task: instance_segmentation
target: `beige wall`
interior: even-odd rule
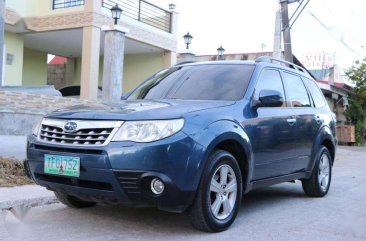
[[[22,85],[46,85],[47,83],[47,53],[27,48],[24,48],[23,69]]]
[[[151,75],[164,67],[164,58],[163,53],[153,53],[149,54],[128,54],[124,56],[124,67],[123,90],[123,94],[130,90],[136,86],[144,80]],[[66,84],[71,85],[80,85],[81,67],[81,58],[77,58],[75,61],[75,75],[73,81]],[[99,85],[102,86],[103,66],[103,58],[101,56],[99,66]]]
[[[44,16],[54,14],[62,13],[79,11],[83,11],[84,7],[84,6],[73,7],[53,10],[52,7],[52,0],[9,0],[7,1],[6,2],[6,7],[16,10],[18,14],[19,14],[23,17],[40,16]]]
[[[13,60],[11,65],[5,63],[5,76],[4,74],[5,85],[21,85],[22,83],[22,75],[23,57],[23,53],[24,39],[23,35],[13,33],[9,32],[5,32],[5,43],[6,53],[9,54],[13,55]]]
[[[151,75],[164,67],[164,58],[163,53],[152,53],[148,54],[137,54],[125,55],[125,59],[123,87],[123,94],[130,90],[136,86],[144,80]]]

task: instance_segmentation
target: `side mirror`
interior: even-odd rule
[[[253,106],[254,108],[265,107],[280,107],[282,106],[284,102],[284,98],[280,92],[275,90],[265,89],[264,89],[260,91],[258,99],[253,102]]]

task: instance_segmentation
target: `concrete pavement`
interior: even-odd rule
[[[53,192],[49,191],[45,188],[37,185],[22,185],[24,186],[10,187],[0,187],[0,210],[8,209],[14,207],[23,206],[29,207],[36,206],[40,206],[44,205],[48,203],[53,203],[57,202]]]
[[[106,241],[117,240],[275,240],[309,240],[314,241],[333,240],[366,240],[366,147],[339,147],[333,173],[332,188],[325,198],[309,198],[303,193],[300,182],[277,185],[252,192],[244,197],[241,209],[235,222],[227,231],[215,234],[203,233],[192,228],[189,223],[189,219],[185,215],[168,213],[152,209],[135,209],[120,207],[100,206],[84,209],[70,209],[61,204],[57,204],[34,208],[30,211],[23,221],[19,221],[13,214],[2,212],[0,222],[0,240],[33,240],[37,241],[48,240],[84,240],[93,241],[102,240]]]

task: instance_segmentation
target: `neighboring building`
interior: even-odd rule
[[[68,61],[64,63],[66,71],[65,78],[55,85],[59,87],[70,85],[81,85],[81,97],[94,99],[98,90],[94,86],[101,85],[103,73],[104,32],[100,28],[114,23],[109,9],[117,3],[123,10],[119,25],[129,30],[126,36],[124,54],[123,92],[126,92],[152,73],[160,69],[175,64],[176,60],[176,53],[177,39],[176,35],[177,15],[174,10],[168,11],[151,4],[147,1],[137,0],[90,0],[86,1],[72,0],[6,0],[5,29],[5,50],[6,56],[4,84],[9,86],[24,85],[43,85],[47,84],[48,69],[47,64],[47,55],[52,54],[66,57]]]
[[[337,66],[333,64],[329,69],[328,66],[333,60],[328,55],[326,59],[327,60],[326,65],[319,65],[327,68],[311,70],[307,69],[317,82],[323,93],[331,110],[337,115],[337,124],[345,124],[346,120],[344,113],[348,106],[348,97],[353,94],[352,87],[344,82],[341,72]],[[214,55],[196,55],[189,53],[179,53],[177,56],[177,62],[179,63],[187,61],[206,61],[229,60],[254,60],[262,56],[273,56],[272,52],[239,53],[235,54],[226,54],[222,56]],[[308,64],[312,66],[318,66],[317,58],[308,56],[309,60]],[[298,59],[294,56],[294,63],[306,68]],[[322,59],[318,61],[325,63]]]
[[[336,115],[337,117],[337,124],[345,124],[347,121],[345,115],[344,117],[344,112],[347,108],[349,104],[348,100],[353,93],[351,86],[345,82],[340,70],[337,65],[333,65],[333,66],[329,68],[319,69],[311,69],[309,70],[312,74],[317,80],[319,86],[322,90],[327,101],[329,106]]]

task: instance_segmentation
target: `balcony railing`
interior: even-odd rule
[[[57,9],[68,8],[73,7],[80,6],[84,5],[85,0],[53,0],[53,9]]]
[[[149,25],[167,32],[171,32],[171,12],[167,11],[148,2],[143,0],[102,0],[102,6],[108,9],[110,9],[117,4],[123,9],[122,15],[123,15]]]

